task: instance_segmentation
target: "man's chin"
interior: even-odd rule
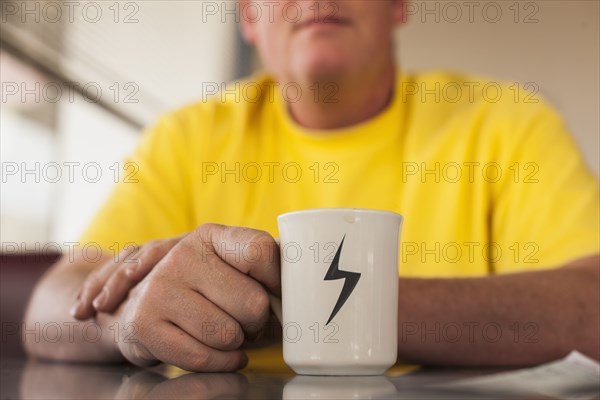
[[[327,82],[331,81],[336,82],[343,80],[345,75],[351,70],[351,66],[347,59],[336,59],[329,57],[316,57],[314,58],[304,59],[295,63],[294,68],[294,75],[306,82]]]

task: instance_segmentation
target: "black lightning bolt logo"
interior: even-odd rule
[[[345,234],[337,250],[333,260],[323,280],[332,280],[345,279],[343,287],[338,299],[326,324],[329,324],[345,303],[354,289],[360,278],[361,273],[339,270],[339,261],[343,244],[344,242]]]

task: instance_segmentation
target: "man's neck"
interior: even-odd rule
[[[288,109],[293,119],[300,125],[308,129],[321,130],[328,130],[344,128],[369,120],[383,111],[389,104],[393,95],[395,76],[395,65],[390,61],[382,68],[374,69],[356,79],[332,81],[325,80],[301,85],[303,94],[299,100],[288,104]]]

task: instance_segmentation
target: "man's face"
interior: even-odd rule
[[[259,19],[252,11],[252,7],[247,8],[249,18],[243,19],[242,26],[244,35],[250,43],[255,44],[264,64],[277,78],[290,81],[311,82],[329,79],[336,80],[342,76],[359,74],[371,65],[390,56],[392,49],[392,33],[394,25],[402,20],[402,0],[367,0],[363,1],[351,0],[327,1],[301,0],[252,2],[262,11]],[[247,0],[242,0],[242,8],[249,4]]]

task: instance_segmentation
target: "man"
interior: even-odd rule
[[[131,160],[139,168],[135,183],[121,182],[81,241],[98,243],[106,250],[101,260],[92,263],[83,256],[58,262],[39,284],[29,306],[26,325],[54,321],[73,322],[94,317],[101,331],[100,340],[84,340],[86,324],[73,324],[75,340],[46,343],[26,339],[29,354],[62,360],[105,361],[125,359],[142,366],[164,361],[194,371],[232,371],[247,365],[243,342],[252,342],[269,319],[269,297],[280,295],[276,215],[293,210],[320,207],[355,207],[393,210],[404,215],[399,302],[399,358],[419,363],[461,365],[529,365],[556,359],[574,348],[599,360],[599,243],[598,182],[585,167],[559,117],[539,99],[509,92],[507,87],[447,74],[410,75],[398,71],[393,61],[392,30],[404,18],[402,1],[323,1],[320,15],[312,2],[298,2],[303,18],[291,24],[282,13],[241,24],[245,38],[256,47],[271,76],[249,79],[239,86],[240,99],[230,96],[190,106],[166,117],[146,136]],[[464,95],[416,96],[420,88],[465,89]],[[125,249],[115,261],[113,254],[130,243],[149,243],[139,248]],[[505,92],[499,98],[481,90],[492,86]]]

